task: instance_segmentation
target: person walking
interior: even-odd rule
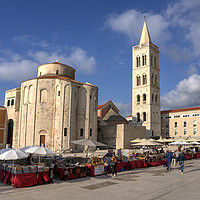
[[[183,174],[184,164],[184,163],[186,159],[185,155],[182,149],[181,152],[178,156],[178,159],[180,167],[179,170],[180,168],[180,173]]]
[[[172,161],[173,155],[171,151],[172,150],[167,150],[166,158],[167,160],[167,170],[170,170],[170,166]]]
[[[117,158],[114,152],[113,155],[111,158],[111,164],[110,162],[112,176],[117,176],[117,167],[116,169],[117,165]]]

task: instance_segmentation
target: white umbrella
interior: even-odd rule
[[[164,145],[159,143],[148,141],[144,142],[142,142],[134,144],[131,145],[138,146],[160,146]]]
[[[12,148],[4,148],[6,149],[1,149],[0,152],[1,155],[3,153],[10,150],[15,150]]]
[[[21,150],[25,152],[25,150],[30,149],[28,148],[37,147],[33,145],[31,146],[27,146],[20,149]]]
[[[54,155],[55,153],[47,148],[43,147],[34,146],[30,146],[26,148],[27,147],[25,147],[20,150],[25,149],[24,151],[27,153],[29,153],[41,155]]]
[[[11,150],[5,151],[1,154],[0,155],[0,160],[13,160],[27,158],[28,156],[27,154],[20,150],[12,149]]]
[[[199,145],[200,143],[195,141],[194,142],[190,142],[190,144],[195,145]]]
[[[101,146],[108,146],[104,144],[93,140],[83,139],[81,140],[70,141],[71,143],[79,145],[88,146],[94,146],[92,147]]]
[[[190,143],[178,141],[174,142],[173,142],[168,145],[189,145]]]

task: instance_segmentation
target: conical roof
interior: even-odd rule
[[[147,25],[146,21],[146,17],[144,17],[144,23],[142,32],[140,40],[140,44],[148,42],[151,42],[151,40]]]

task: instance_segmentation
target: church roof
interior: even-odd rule
[[[151,40],[147,25],[146,21],[146,17],[144,17],[144,23],[142,32],[140,40],[140,44],[148,42],[151,42]]]
[[[108,122],[111,123],[109,122],[113,123],[111,122],[118,123],[127,123],[126,119],[123,117],[118,113],[114,110],[112,109],[110,109],[104,117],[103,120],[106,122]]]

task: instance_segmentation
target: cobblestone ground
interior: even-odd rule
[[[47,184],[24,188],[13,188],[0,182],[0,200],[5,200],[9,199],[16,200],[30,199],[55,200],[59,199],[86,200],[105,200],[109,199],[120,200],[153,200],[157,199],[161,200],[168,199],[195,200],[200,200],[200,159],[188,161],[183,174],[178,173],[178,166],[172,166],[172,170],[168,171],[162,166],[143,169],[139,169],[118,173],[118,176],[113,178],[104,176],[80,178],[69,181],[63,181],[55,180],[55,184]]]

